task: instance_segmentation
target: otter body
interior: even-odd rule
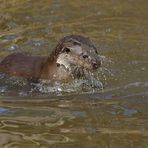
[[[8,55],[0,64],[0,72],[8,74],[14,76],[12,75],[19,76],[23,77],[29,80],[36,79],[38,79],[40,77],[43,65],[44,65],[44,63],[47,59],[47,57],[31,56],[24,53],[13,53],[15,54]]]
[[[52,52],[50,56],[46,57],[37,56],[33,56],[22,53],[14,53],[10,55],[9,55],[1,61],[0,66],[0,72],[3,73],[11,75],[23,77],[29,80],[38,81],[36,80],[42,79],[55,80],[59,80],[66,79],[72,76],[73,77],[80,77],[84,75],[84,70],[92,71],[95,70],[100,67],[101,63],[101,60],[97,54],[97,52],[96,48],[89,38],[84,37],[79,35],[71,35],[63,38]]]

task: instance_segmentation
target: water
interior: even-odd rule
[[[90,1],[78,0],[73,1],[59,0],[54,1],[50,0],[40,0],[36,1],[32,0],[12,0],[0,0],[0,61],[7,55],[14,52],[29,52],[34,55],[45,55],[50,54],[51,50],[63,36],[71,34],[82,34],[91,38],[95,43],[101,56],[105,56],[103,66],[94,76],[98,83],[94,84],[94,79],[86,83],[86,80],[75,80],[70,83],[66,83],[52,82],[52,86],[47,83],[41,83],[37,85],[37,89],[29,84],[24,80],[6,76],[0,74],[0,147],[27,147],[34,148],[39,147],[43,148],[48,147],[99,148],[147,148],[148,146],[148,60],[148,19],[147,0],[136,1],[130,0],[116,0],[100,1],[94,0]],[[103,88],[92,87],[92,81],[94,86],[100,84]]]

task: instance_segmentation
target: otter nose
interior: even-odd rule
[[[98,62],[93,62],[93,63],[92,66],[93,64],[93,69],[96,69],[100,67],[102,63],[101,61],[96,61]]]

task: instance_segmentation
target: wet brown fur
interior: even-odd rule
[[[64,46],[64,43],[71,39],[71,38],[76,40],[86,45],[91,48],[93,48],[97,52],[96,48],[89,38],[84,37],[80,35],[69,35],[71,36],[67,36],[60,40],[60,41],[56,47],[52,52],[49,57],[47,57],[33,56],[22,53],[14,53],[9,55],[1,61],[0,66],[0,72],[3,73],[11,75],[20,76],[25,78],[29,80],[36,81],[39,79],[53,79],[53,75],[57,72],[55,69],[57,66],[56,60],[58,55],[60,54]]]

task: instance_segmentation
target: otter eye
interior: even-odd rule
[[[85,59],[89,57],[87,55],[83,55],[84,60]]]
[[[68,48],[64,48],[64,50],[63,51],[67,53],[71,52],[70,51],[70,49]]]

